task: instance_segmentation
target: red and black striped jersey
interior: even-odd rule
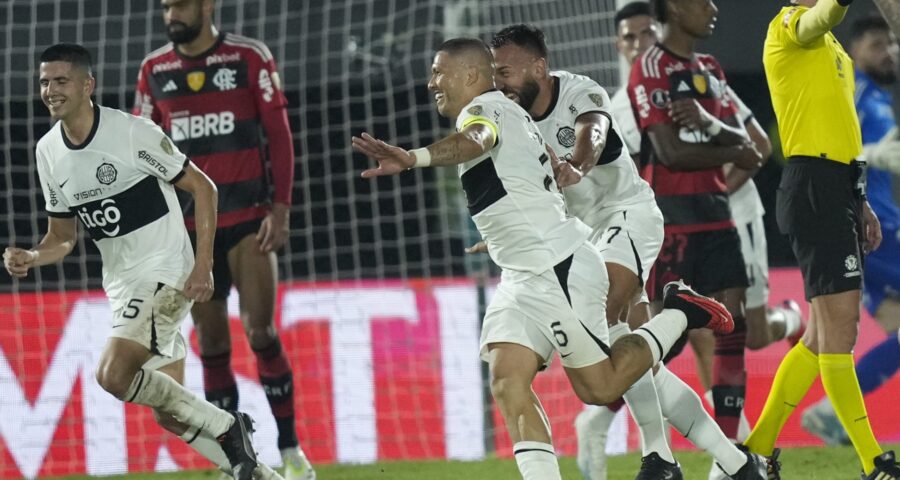
[[[673,171],[661,163],[648,138],[647,129],[652,125],[673,122],[669,114],[669,101],[681,98],[695,98],[707,112],[722,120],[736,115],[736,111],[726,94],[726,79],[721,67],[715,58],[706,54],[696,54],[690,59],[678,56],[657,43],[635,61],[628,84],[628,93],[642,135],[641,162],[641,175],[652,186],[659,206],[664,215],[666,233],[688,233],[723,229],[733,227],[724,172],[721,167],[690,171]],[[710,143],[707,133],[682,127],[678,129],[679,140],[689,143]]]
[[[163,128],[182,151],[216,183],[219,192],[218,226],[224,227],[263,217],[269,209],[269,180],[274,188],[274,202],[290,204],[293,180],[294,150],[285,108],[287,103],[283,93],[273,56],[265,44],[260,41],[229,33],[221,33],[213,47],[201,54],[193,57],[182,55],[171,43],[151,53],[144,59],[139,73],[133,113],[149,118]],[[188,227],[193,228],[193,205],[189,202],[182,202]],[[271,172],[267,172],[265,166],[266,152],[270,161]]]

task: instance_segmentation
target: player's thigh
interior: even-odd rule
[[[197,335],[201,355],[206,356],[218,355],[231,350],[231,341],[227,300],[214,298],[206,302],[195,303],[191,309],[191,313]]]
[[[816,296],[811,300],[811,308],[817,324],[818,353],[833,353],[842,354],[851,352],[857,340],[860,312],[859,308],[861,294],[860,290],[851,290],[838,293]]]
[[[537,373],[543,366],[544,360],[540,355],[530,348],[521,344],[504,342],[495,342],[487,345],[487,358],[491,379],[491,388],[498,400],[505,399],[510,395],[519,397],[519,401],[528,401],[529,397],[530,386]]]
[[[242,320],[252,328],[270,326],[273,319],[275,299],[277,288],[277,260],[274,252],[262,252],[255,234],[250,234],[243,237],[228,253],[228,262],[235,286],[240,296],[240,307]]]
[[[647,205],[614,212],[605,216],[603,221],[606,226],[602,232],[595,232],[591,242],[597,247],[607,264],[616,264],[630,272],[640,287],[646,286],[652,267],[658,256],[663,243],[663,216],[654,203]],[[627,303],[636,292],[615,286],[618,275],[610,274],[611,289],[626,296],[623,301]]]
[[[184,296],[182,292],[170,286],[155,282],[147,282],[136,286],[126,295],[113,312],[113,325],[110,336],[138,343],[153,354],[171,358],[177,350],[177,341],[180,336],[180,327],[193,302]]]
[[[763,216],[754,216],[750,221],[737,223],[737,231],[740,239],[741,251],[745,265],[749,284],[746,293],[746,309],[764,308],[768,303],[769,294],[767,248],[763,220]]]

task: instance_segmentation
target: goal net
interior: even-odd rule
[[[349,137],[365,132],[407,148],[425,145],[449,132],[453,124],[438,116],[426,87],[434,48],[446,38],[464,35],[489,39],[490,34],[511,23],[534,23],[546,31],[552,67],[587,74],[614,92],[620,79],[612,22],[614,0],[495,0],[339,0],[312,2],[266,0],[216,1],[216,23],[220,29],[263,40],[270,48],[282,73],[297,156],[289,243],[278,257],[282,284],[276,318],[295,373],[297,424],[301,444],[314,462],[369,462],[388,459],[450,458],[477,459],[494,450],[508,456],[508,438],[485,389],[486,376],[477,352],[480,314],[495,274],[485,257],[466,256],[462,248],[476,240],[453,169],[421,169],[374,181],[358,178],[369,161],[351,151]],[[0,274],[0,479],[83,473],[96,474],[208,467],[207,463],[157,426],[145,409],[123,405],[98,388],[92,375],[109,327],[110,312],[101,290],[100,257],[90,241],[82,237],[73,253],[58,265],[42,267],[18,282]],[[0,45],[5,53],[0,81],[0,151],[3,155],[0,236],[3,245],[36,245],[47,226],[35,165],[34,144],[50,127],[48,114],[38,97],[37,58],[44,47],[61,41],[83,43],[94,55],[98,103],[130,111],[138,68],[144,56],[166,42],[159,0],[36,0],[32,2],[0,1]],[[278,465],[275,428],[237,315],[230,323],[242,406],[260,423],[256,438],[263,460]],[[540,378],[537,388],[551,417],[558,451],[571,455],[575,448],[571,419],[580,408],[557,365]],[[202,395],[202,376],[190,320],[183,327],[193,346],[186,362],[186,386]],[[229,299],[229,312],[237,312],[237,295]]]

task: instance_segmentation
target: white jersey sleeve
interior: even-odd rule
[[[55,177],[51,174],[51,170],[45,155],[39,145],[36,151],[36,160],[39,179],[41,184],[45,202],[45,209],[51,217],[74,217],[74,213],[70,209],[65,196],[60,194],[61,189]]]
[[[752,222],[754,218],[764,215],[765,210],[760,198],[754,181],[750,179],[736,191],[729,196],[729,201],[732,212],[732,216],[736,224],[740,225]],[[754,114],[731,88],[727,85],[725,95],[733,102],[737,111],[737,118],[744,126],[754,119]]]
[[[161,178],[171,183],[177,182],[183,174],[184,169],[188,162],[187,158],[172,142],[159,126],[144,118],[137,118],[132,123],[130,135],[133,148],[137,160],[136,166],[139,171]]]
[[[640,153],[641,134],[635,119],[631,104],[627,94],[627,88],[622,87],[618,90],[611,100],[611,109],[613,117],[618,123],[623,140],[631,155],[636,155]]]
[[[499,134],[501,130],[501,125],[503,113],[502,110],[495,102],[489,100],[470,104],[461,112],[456,121],[456,128],[458,132],[473,124],[479,124],[484,125],[491,129],[495,137],[495,145],[500,142]]]

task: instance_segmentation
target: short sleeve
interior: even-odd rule
[[[798,34],[798,24],[801,18],[808,10],[808,8],[796,7],[791,7],[781,15],[780,20],[777,25],[777,38],[784,44],[788,43],[796,45],[804,45],[799,41]]]
[[[486,126],[493,132],[495,139],[495,145],[499,140],[499,135],[502,116],[499,106],[490,101],[486,102],[480,99],[476,98],[476,100],[466,106],[457,118],[456,124],[456,128],[458,132],[463,130],[469,126],[475,124],[480,124]]]
[[[74,213],[70,211],[69,207],[56,179],[50,174],[50,170],[45,157],[39,148],[36,152],[37,168],[40,181],[45,202],[45,209],[49,216],[66,218],[73,217]]]
[[[638,126],[642,131],[655,124],[671,123],[668,113],[669,106],[668,81],[661,76],[657,77],[650,77],[644,74],[644,69],[640,58],[632,70],[628,87],[628,94],[636,114],[636,119]]]
[[[131,133],[131,141],[134,158],[138,170],[163,179],[171,183],[175,183],[180,179],[189,160],[173,143],[160,127],[143,118],[134,118]]]
[[[601,112],[611,116],[611,101],[607,91],[593,81],[587,87],[578,89],[572,96],[570,103],[574,108],[578,115],[590,112]]]

